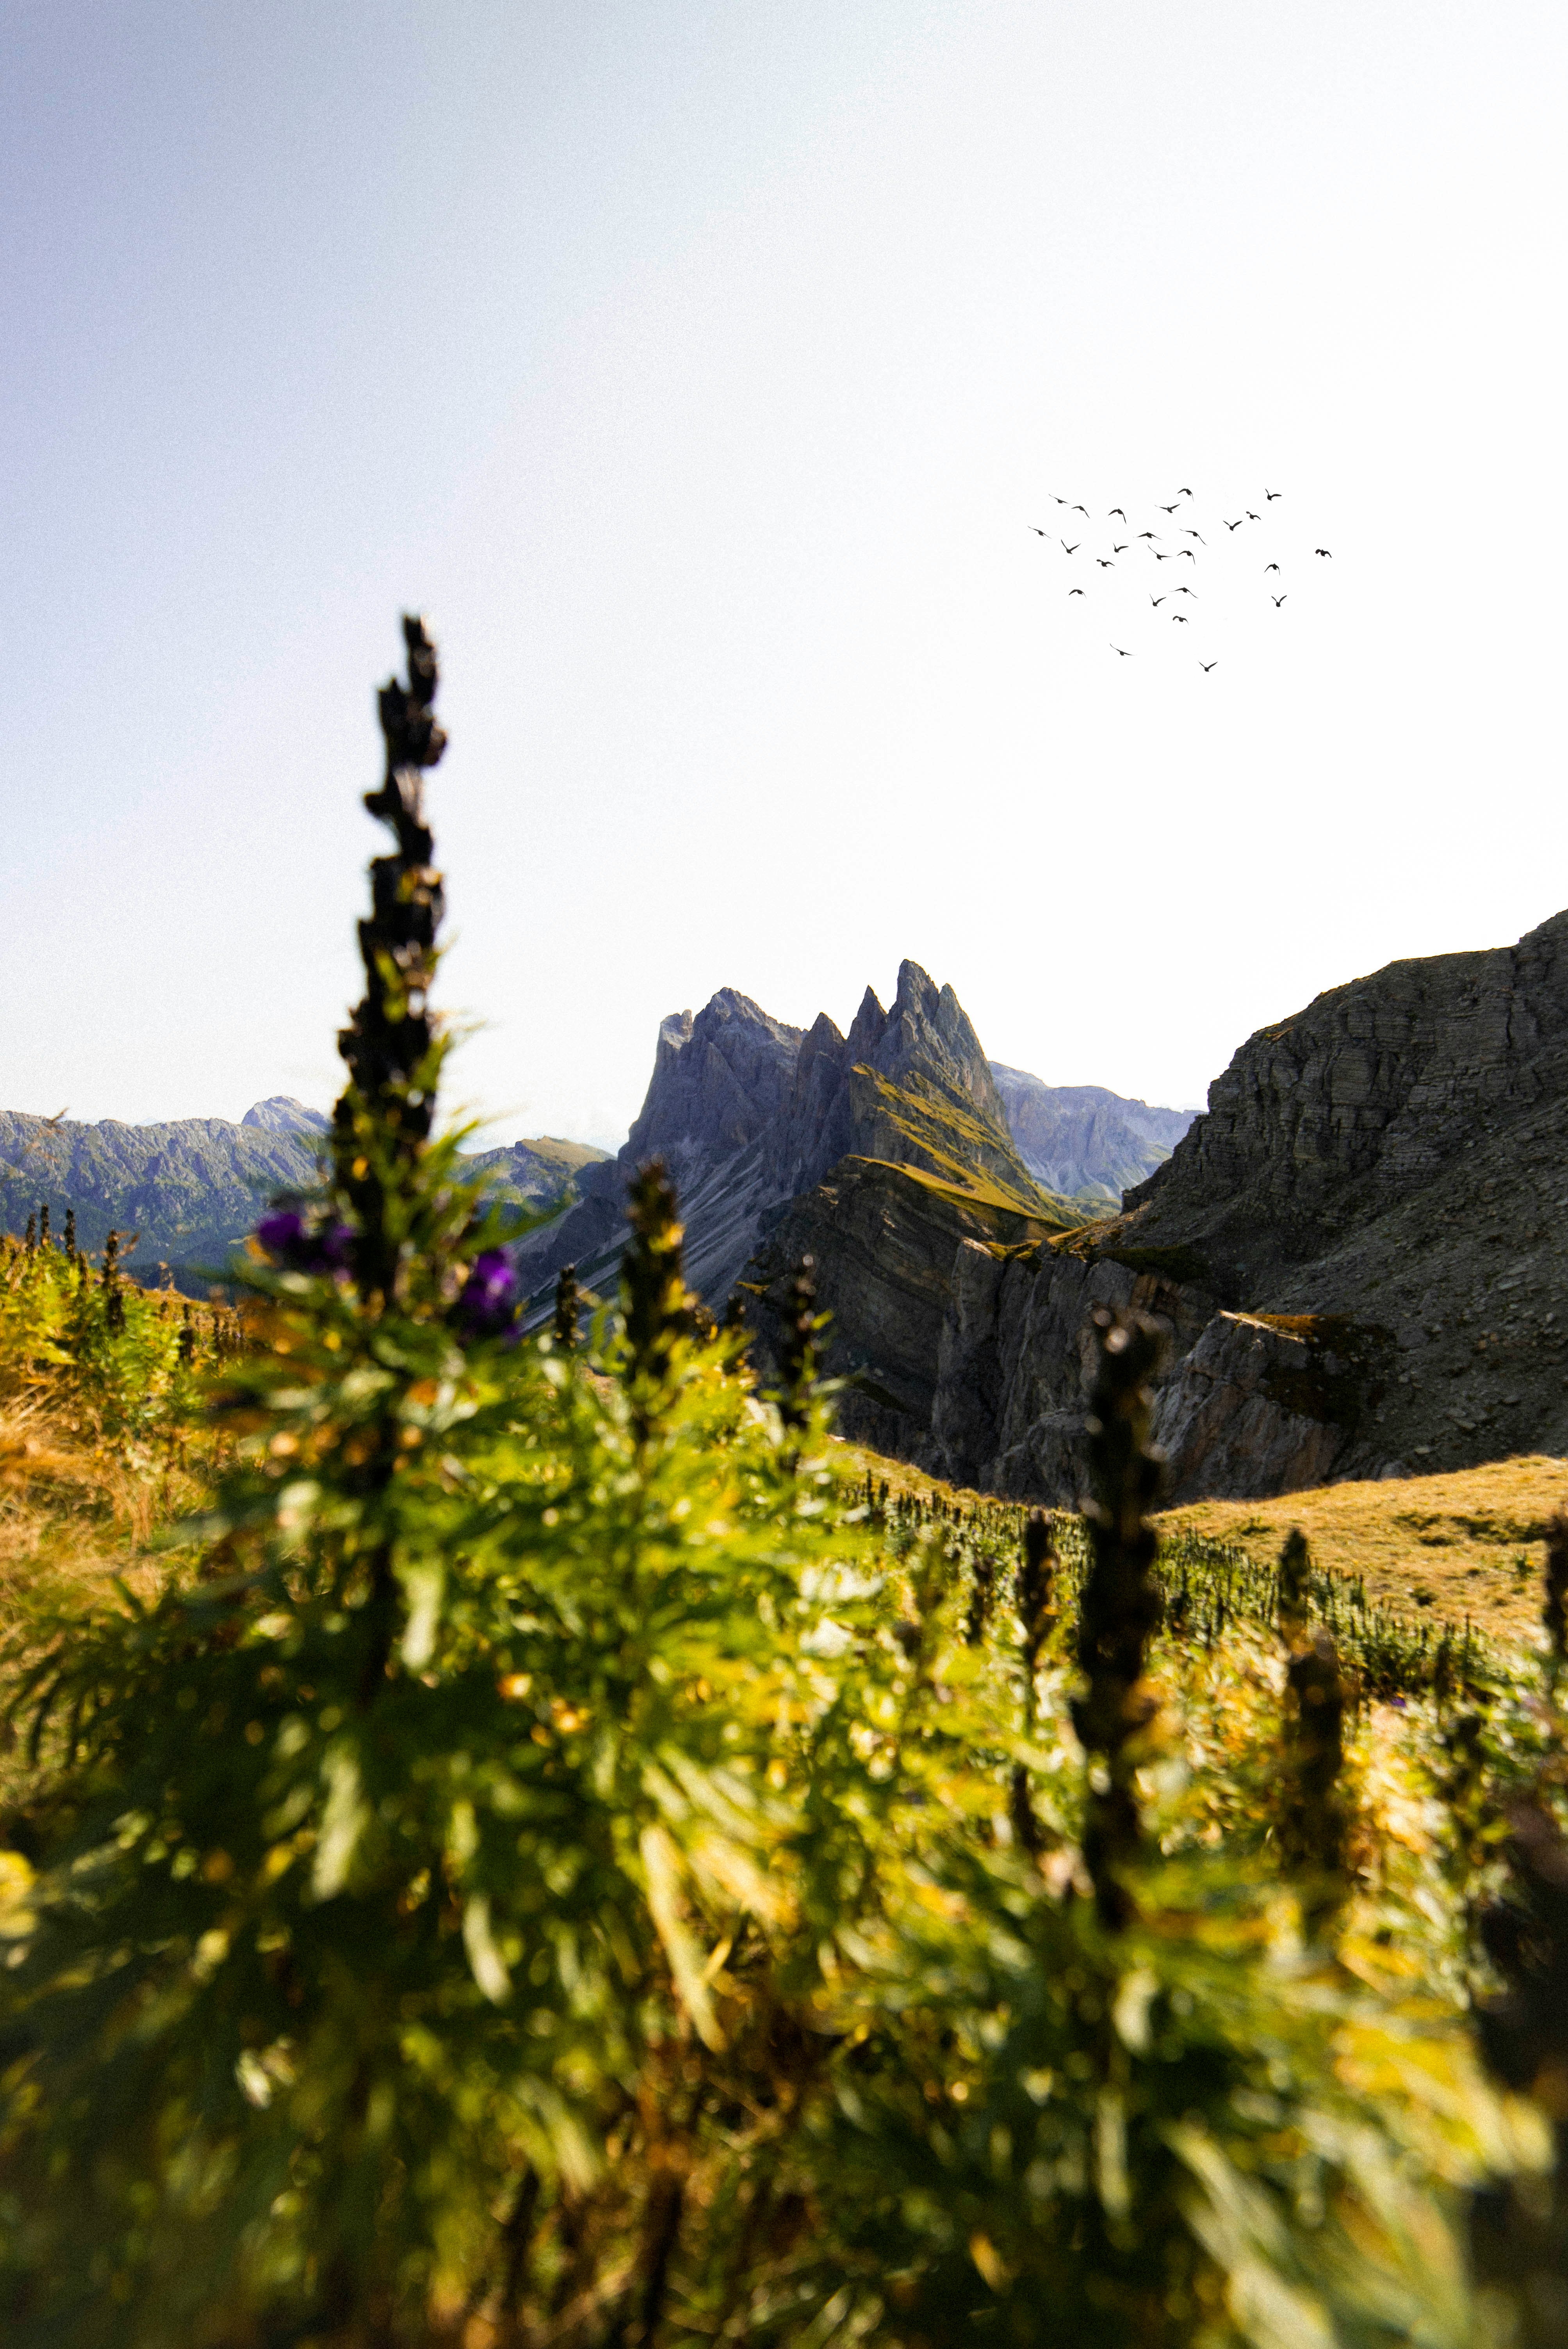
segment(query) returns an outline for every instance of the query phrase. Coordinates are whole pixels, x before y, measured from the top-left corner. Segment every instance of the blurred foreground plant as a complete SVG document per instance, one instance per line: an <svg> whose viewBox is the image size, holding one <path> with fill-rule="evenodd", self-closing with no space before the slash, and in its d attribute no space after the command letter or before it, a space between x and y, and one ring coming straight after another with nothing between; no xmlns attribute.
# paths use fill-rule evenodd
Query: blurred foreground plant
<svg viewBox="0 0 1568 2349"><path fill-rule="evenodd" d="M693 1329L665 1200L646 1184L625 1323L598 1369L516 1343L486 1222L428 1115L445 1042L427 1007L439 895L417 773L435 754L433 653L409 623L410 685L382 696L388 780L370 803L397 832L362 935L367 995L347 1032L332 1193L263 1224L250 1353L232 1363L213 1405L239 1455L190 1541L199 1567L151 1605L123 1601L33 1633L18 1714L35 1743L58 1738L64 1767L9 1837L29 1889L7 1914L0 2158L7 2339L91 2344L424 2337L477 2300L605 2310L640 2291L645 2326L667 2266L672 2191L710 2139L778 2106L779 2044L803 2045L814 1961L789 1990L779 1971L780 1935L831 1933L844 1855L863 1838L825 1780L793 1795L798 1725L824 1705L812 1640L855 1532L831 1526L820 1415L807 1402L789 1440ZM865 1766L842 1746L841 1763L866 1800Z"/></svg>

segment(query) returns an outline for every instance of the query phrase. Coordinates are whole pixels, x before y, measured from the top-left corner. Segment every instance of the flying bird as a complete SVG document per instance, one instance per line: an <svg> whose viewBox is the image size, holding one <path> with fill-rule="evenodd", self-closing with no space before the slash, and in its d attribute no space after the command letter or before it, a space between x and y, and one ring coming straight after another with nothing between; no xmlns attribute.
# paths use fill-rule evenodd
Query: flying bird
<svg viewBox="0 0 1568 2349"><path fill-rule="evenodd" d="M1113 543L1113 555L1127 550L1128 542L1118 544Z"/></svg>
<svg viewBox="0 0 1568 2349"><path fill-rule="evenodd" d="M1247 510L1245 518L1251 520L1257 520L1262 518L1259 515L1251 510Z"/></svg>
<svg viewBox="0 0 1568 2349"><path fill-rule="evenodd" d="M1196 561L1196 555L1191 549L1176 550L1176 559L1185 558Z"/></svg>
<svg viewBox="0 0 1568 2349"><path fill-rule="evenodd" d="M1315 550L1315 554L1332 559L1331 551L1324 548L1319 547Z"/></svg>
<svg viewBox="0 0 1568 2349"><path fill-rule="evenodd" d="M1117 652L1123 657L1132 657L1128 649L1116 647L1112 644L1110 648Z"/></svg>
<svg viewBox="0 0 1568 2349"><path fill-rule="evenodd" d="M1112 560L1106 558L1095 558L1099 567L1115 567Z"/></svg>
<svg viewBox="0 0 1568 2349"><path fill-rule="evenodd" d="M1071 546L1060 541L1064 553L1069 555L1075 553L1082 542L1074 543Z"/></svg>
<svg viewBox="0 0 1568 2349"><path fill-rule="evenodd" d="M1265 502L1272 502L1284 495L1284 493L1269 492L1265 488Z"/></svg>
<svg viewBox="0 0 1568 2349"><path fill-rule="evenodd" d="M1189 616L1178 614L1171 616L1173 622L1179 624L1188 624Z"/></svg>
<svg viewBox="0 0 1568 2349"><path fill-rule="evenodd" d="M1167 599L1167 595L1150 596L1151 606L1157 608L1163 601Z"/></svg>
<svg viewBox="0 0 1568 2349"><path fill-rule="evenodd" d="M1170 514L1173 513L1177 509L1180 500L1169 505L1162 505L1161 510Z"/></svg>
<svg viewBox="0 0 1568 2349"><path fill-rule="evenodd" d="M1182 488L1179 492L1179 496L1187 497L1191 497L1193 493L1190 488Z"/></svg>
<svg viewBox="0 0 1568 2349"><path fill-rule="evenodd" d="M1157 538L1159 533L1147 530L1137 536L1141 540L1152 541Z"/></svg>
<svg viewBox="0 0 1568 2349"><path fill-rule="evenodd" d="M1212 662L1204 663L1201 661L1200 665L1206 674L1212 670L1213 667L1217 665L1217 660Z"/></svg>
<svg viewBox="0 0 1568 2349"><path fill-rule="evenodd" d="M1275 608L1279 608L1286 598L1285 594L1273 597L1273 599Z"/></svg>
<svg viewBox="0 0 1568 2349"><path fill-rule="evenodd" d="M1044 539L1049 536L1041 527L1034 525L1027 526L1033 531L1035 534L1039 535Z"/></svg>
<svg viewBox="0 0 1568 2349"><path fill-rule="evenodd" d="M1071 510L1078 512L1084 514L1085 519L1090 519L1088 510L1082 507L1080 503L1073 506Z"/></svg>
<svg viewBox="0 0 1568 2349"><path fill-rule="evenodd" d="M1237 528L1242 526L1242 519L1233 522L1225 520L1223 525L1227 530L1233 532Z"/></svg>
<svg viewBox="0 0 1568 2349"><path fill-rule="evenodd" d="M1196 591L1192 590L1189 585L1183 585L1177 588L1174 592L1195 599Z"/></svg>
<svg viewBox="0 0 1568 2349"><path fill-rule="evenodd" d="M1202 533L1194 528L1185 528L1182 534L1190 535L1198 540L1200 543L1206 544L1206 541L1202 539Z"/></svg>
<svg viewBox="0 0 1568 2349"><path fill-rule="evenodd" d="M1265 566L1265 574L1270 572L1278 573L1280 568L1278 563L1271 563Z"/></svg>
<svg viewBox="0 0 1568 2349"><path fill-rule="evenodd" d="M1157 549L1150 549L1156 560L1174 559L1171 555Z"/></svg>
<svg viewBox="0 0 1568 2349"><path fill-rule="evenodd" d="M1124 510L1118 508L1109 510L1108 518L1114 517L1120 517L1125 523L1127 519Z"/></svg>
<svg viewBox="0 0 1568 2349"><path fill-rule="evenodd" d="M1075 589L1068 591L1069 597L1073 595L1084 595L1086 591L1076 587Z"/></svg>

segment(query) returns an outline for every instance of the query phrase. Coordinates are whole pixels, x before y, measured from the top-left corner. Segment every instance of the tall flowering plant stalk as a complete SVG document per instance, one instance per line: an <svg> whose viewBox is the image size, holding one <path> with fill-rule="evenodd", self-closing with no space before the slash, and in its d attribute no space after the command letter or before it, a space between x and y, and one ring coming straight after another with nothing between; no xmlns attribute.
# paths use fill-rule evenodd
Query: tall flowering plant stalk
<svg viewBox="0 0 1568 2349"><path fill-rule="evenodd" d="M408 682L382 695L387 776L368 804L394 831L362 932L366 991L342 1040L349 1071L321 1195L279 1204L258 1228L245 1352L226 1362L211 1406L235 1458L152 1602L128 1590L33 1628L13 1680L15 1714L48 1774L26 1816L6 1822L0 1899L0 2329L11 2344L160 2349L308 2338L327 2344L457 2342L479 2306L498 2340L585 2304L583 2342L654 2333L689 2211L709 2210L738 2127L758 2138L752 2195L771 2193L779 2046L807 2042L779 1983L779 1946L792 1933L806 2002L871 1765L848 1745L803 1834L794 1727L816 1706L822 1594L858 1539L834 1523L820 1411L807 1401L789 1439L695 1327L672 1193L655 1171L642 1185L621 1329L603 1328L592 1356L518 1342L511 1268L432 1107L445 1042L429 1006L441 895L420 785L437 753L434 651L410 622Z"/></svg>
<svg viewBox="0 0 1568 2349"><path fill-rule="evenodd" d="M418 1188L407 1181L429 1138L445 1041L431 1003L445 895L424 806L424 773L441 760L448 739L433 715L438 672L436 650L420 618L404 619L408 682L387 681L377 699L387 761L382 785L365 796L365 806L393 833L394 851L371 862L372 911L357 926L366 991L337 1041L349 1078L334 1112L332 1144L335 1188L353 1217L349 1256L360 1290L367 1302L396 1299L406 1288L412 1259L407 1214Z"/></svg>

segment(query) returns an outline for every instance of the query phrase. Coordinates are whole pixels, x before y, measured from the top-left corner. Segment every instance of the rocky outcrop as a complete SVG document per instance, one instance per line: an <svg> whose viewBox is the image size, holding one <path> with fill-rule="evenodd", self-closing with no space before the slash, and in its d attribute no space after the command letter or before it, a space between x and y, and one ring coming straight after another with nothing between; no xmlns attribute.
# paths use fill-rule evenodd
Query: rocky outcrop
<svg viewBox="0 0 1568 2349"><path fill-rule="evenodd" d="M1026 1072L992 1061L991 1070L1002 1098L1013 1139L1028 1171L1049 1191L1094 1202L1097 1211L1121 1206L1123 1191L1144 1181L1168 1156L1192 1122L1194 1112L1150 1106L1097 1087L1052 1087Z"/></svg>
<svg viewBox="0 0 1568 2349"><path fill-rule="evenodd" d="M1462 1467L1511 1454L1568 1450L1568 914L1506 949L1403 963L1331 992L1244 1044L1165 1166L1126 1195L1124 1215L1000 1262L959 1251L930 1423L936 1459L948 1474L1034 1498L1066 1500L1077 1490L1078 1328L1092 1302L1153 1299L1172 1324L1171 1361L1155 1417L1177 1497L1268 1495L1326 1479Z"/></svg>
<svg viewBox="0 0 1568 2349"><path fill-rule="evenodd" d="M823 1182L791 1203L745 1273L755 1307L748 1314L755 1362L765 1382L777 1368L778 1321L769 1307L805 1257L812 1257L820 1299L830 1313L821 1363L826 1375L847 1382L839 1406L842 1431L888 1452L937 1467L944 1456L934 1422L942 1372L944 1325L950 1312L954 1263L973 1249L989 1264L991 1249L1027 1247L1053 1226L1045 1216L1032 1216L986 1191L966 1191L907 1165L850 1155Z"/></svg>
<svg viewBox="0 0 1568 2349"><path fill-rule="evenodd" d="M941 1336L931 1423L935 1464L954 1481L1018 1497L1076 1501L1080 1485L1085 1378L1091 1360L1086 1332L1094 1308L1134 1306L1166 1318L1178 1350L1191 1347L1212 1315L1212 1301L1158 1275L1140 1271L1090 1249L1052 1245L1048 1240L1009 1251L972 1245L960 1248L952 1268L949 1305Z"/></svg>
<svg viewBox="0 0 1568 2349"><path fill-rule="evenodd" d="M1302 1012L1255 1033L1210 1089L1209 1105L1162 1167L1124 1198L1145 1246L1177 1240L1202 1252L1213 1278L1228 1289L1254 1293L1281 1283L1399 1204L1419 1195L1477 1149L1488 1150L1511 1128L1568 1097L1568 913L1563 913L1508 948L1403 961L1320 996Z"/></svg>
<svg viewBox="0 0 1568 2349"><path fill-rule="evenodd" d="M618 1158L583 1177L581 1205L519 1252L522 1275L542 1299L560 1266L572 1261L591 1288L611 1286L627 1235L623 1208L628 1184L638 1166L655 1154L665 1159L681 1198L688 1281L717 1310L751 1257L796 1198L811 1191L847 1156L861 1156L913 1167L962 1188L981 1185L1001 1208L1043 1212L1052 1223L1068 1219L1044 1202L1014 1148L999 1093L975 1031L950 986L939 988L917 964L903 962L892 1006L885 1010L869 988L847 1037L823 1014L806 1033L779 1023L736 990L721 990L697 1016L681 1012L663 1022L647 1099Z"/></svg>
<svg viewBox="0 0 1568 2349"><path fill-rule="evenodd" d="M1319 1322L1293 1327L1277 1319L1221 1312L1209 1323L1159 1395L1151 1433L1170 1464L1170 1500L1176 1504L1208 1496L1264 1497L1326 1482L1352 1444L1367 1396L1377 1345L1357 1324Z"/></svg>

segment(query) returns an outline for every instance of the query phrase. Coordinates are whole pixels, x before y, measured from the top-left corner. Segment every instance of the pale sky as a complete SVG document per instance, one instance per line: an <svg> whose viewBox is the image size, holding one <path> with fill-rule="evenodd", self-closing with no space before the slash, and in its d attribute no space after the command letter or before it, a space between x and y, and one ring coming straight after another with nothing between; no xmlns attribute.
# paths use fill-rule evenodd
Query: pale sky
<svg viewBox="0 0 1568 2349"><path fill-rule="evenodd" d="M903 955L954 986L993 1057L1047 1078L1192 1105L1249 1032L1394 957L1506 943L1568 902L1563 707L1567 16L1560 5L799 0L580 5L0 0L0 378L7 697L0 895L1 1107L91 1119L230 1114L276 1091L329 1105L373 827L356 798L379 777L372 690L397 657L399 610L423 607L442 646L450 750L429 790L451 914L443 1001L481 1029L453 1064L452 1094L515 1133L620 1141L643 1096L659 1018L733 985L798 1024L892 990ZM1170 629L1132 572L1093 574L1118 607L1072 598L1053 498L1150 516L1190 484L1208 569L1116 556L1191 576L1202 625ZM1276 612L1248 540L1212 527L1253 507L1292 576Z"/></svg>

